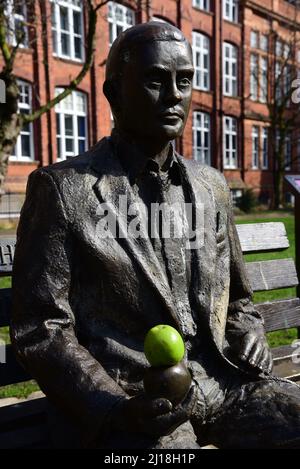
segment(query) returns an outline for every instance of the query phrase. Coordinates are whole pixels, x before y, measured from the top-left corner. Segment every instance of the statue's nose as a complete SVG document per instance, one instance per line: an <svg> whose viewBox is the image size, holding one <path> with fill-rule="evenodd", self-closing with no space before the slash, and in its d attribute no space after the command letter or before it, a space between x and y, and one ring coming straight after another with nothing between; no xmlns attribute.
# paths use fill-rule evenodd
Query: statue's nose
<svg viewBox="0 0 300 469"><path fill-rule="evenodd" d="M165 98L167 102L176 103L180 101L181 99L181 94L177 87L176 79L169 84L169 85L166 91L166 95Z"/></svg>

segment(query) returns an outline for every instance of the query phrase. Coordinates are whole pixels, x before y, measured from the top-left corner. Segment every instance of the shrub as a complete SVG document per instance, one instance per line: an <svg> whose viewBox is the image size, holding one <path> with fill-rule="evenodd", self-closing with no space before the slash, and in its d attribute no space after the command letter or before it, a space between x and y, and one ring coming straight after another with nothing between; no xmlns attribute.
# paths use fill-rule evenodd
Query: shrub
<svg viewBox="0 0 300 469"><path fill-rule="evenodd" d="M258 203L257 198L252 188L244 190L242 195L237 201L237 207L246 213L250 213L252 211L256 208Z"/></svg>

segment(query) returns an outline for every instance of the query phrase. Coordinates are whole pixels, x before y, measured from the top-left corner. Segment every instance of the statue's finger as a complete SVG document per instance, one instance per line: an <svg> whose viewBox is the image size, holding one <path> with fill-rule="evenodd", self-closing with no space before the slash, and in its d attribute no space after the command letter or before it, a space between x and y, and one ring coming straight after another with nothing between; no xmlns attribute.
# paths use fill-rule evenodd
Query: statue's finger
<svg viewBox="0 0 300 469"><path fill-rule="evenodd" d="M249 353L250 353L257 339L255 335L250 333L248 333L243 337L240 349L239 358L244 361L248 360Z"/></svg>

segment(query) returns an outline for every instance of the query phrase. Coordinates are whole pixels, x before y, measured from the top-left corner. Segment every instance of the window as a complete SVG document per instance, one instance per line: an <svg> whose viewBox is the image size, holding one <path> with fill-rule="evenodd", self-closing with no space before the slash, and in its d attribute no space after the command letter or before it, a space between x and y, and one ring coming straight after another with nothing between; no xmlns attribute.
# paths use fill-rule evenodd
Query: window
<svg viewBox="0 0 300 469"><path fill-rule="evenodd" d="M243 194L243 191L240 189L232 189L230 190L233 206L237 207L241 198Z"/></svg>
<svg viewBox="0 0 300 469"><path fill-rule="evenodd" d="M258 71L258 56L255 54L251 54L250 61L250 98L255 101L256 101L258 97L258 76L259 72Z"/></svg>
<svg viewBox="0 0 300 469"><path fill-rule="evenodd" d="M268 136L269 132L267 127L263 127L262 130L262 169L268 169L268 160L269 162L268 153Z"/></svg>
<svg viewBox="0 0 300 469"><path fill-rule="evenodd" d="M258 32L254 31L251 31L250 36L250 47L253 48L258 48L258 39L259 37Z"/></svg>
<svg viewBox="0 0 300 469"><path fill-rule="evenodd" d="M20 47L28 47L28 29L26 24L27 20L27 6L25 0L16 0L18 1L11 0L7 0L6 3L5 14L7 18L8 38L8 42L13 45L16 45L18 41Z"/></svg>
<svg viewBox="0 0 300 469"><path fill-rule="evenodd" d="M11 160L24 161L34 160L33 134L33 127L32 123L24 125L17 140L16 144L11 157L10 158ZM18 104L19 112L23 114L30 114L32 107L32 93L31 86L25 82L18 81L19 91L19 100Z"/></svg>
<svg viewBox="0 0 300 469"><path fill-rule="evenodd" d="M253 126L252 129L252 169L258 169L259 165L259 129L257 126Z"/></svg>
<svg viewBox="0 0 300 469"><path fill-rule="evenodd" d="M285 43L283 45L283 56L285 59L292 58L291 55L291 48L289 44Z"/></svg>
<svg viewBox="0 0 300 469"><path fill-rule="evenodd" d="M282 84L282 67L280 63L281 62L276 61L275 66L275 94L276 100L281 101L283 93Z"/></svg>
<svg viewBox="0 0 300 469"><path fill-rule="evenodd" d="M193 32L192 36L193 44L193 58L195 70L194 79L194 88L204 90L209 90L210 88L210 42L208 37L202 34L197 32Z"/></svg>
<svg viewBox="0 0 300 469"><path fill-rule="evenodd" d="M223 47L223 91L224 95L229 96L237 96L237 84L238 62L238 58L237 47L229 43L224 42Z"/></svg>
<svg viewBox="0 0 300 469"><path fill-rule="evenodd" d="M280 57L282 56L283 46L283 45L281 40L277 38L276 40L276 44L275 48L276 50L276 54L279 58Z"/></svg>
<svg viewBox="0 0 300 469"><path fill-rule="evenodd" d="M292 148L291 139L291 135L288 135L285 140L284 154L285 162L285 170L287 171L291 170L292 158Z"/></svg>
<svg viewBox="0 0 300 469"><path fill-rule="evenodd" d="M237 121L234 117L224 116L224 169L235 169L238 167L237 164Z"/></svg>
<svg viewBox="0 0 300 469"><path fill-rule="evenodd" d="M223 18L229 21L237 23L238 21L238 0L223 0Z"/></svg>
<svg viewBox="0 0 300 469"><path fill-rule="evenodd" d="M291 66L287 64L286 64L283 69L283 85L284 95L287 96L289 95L291 88L291 79L292 73Z"/></svg>
<svg viewBox="0 0 300 469"><path fill-rule="evenodd" d="M260 93L259 97L260 101L264 103L267 102L268 96L268 59L265 57L260 57Z"/></svg>
<svg viewBox="0 0 300 469"><path fill-rule="evenodd" d="M123 5L113 2L108 2L108 12L109 34L109 41L110 47L114 41L120 33L127 29L135 24L135 19L134 10L131 9Z"/></svg>
<svg viewBox="0 0 300 469"><path fill-rule="evenodd" d="M210 11L210 0L193 0L193 5L196 9L197 8L207 11Z"/></svg>
<svg viewBox="0 0 300 469"><path fill-rule="evenodd" d="M265 52L268 52L268 35L262 34L260 36L260 49Z"/></svg>
<svg viewBox="0 0 300 469"><path fill-rule="evenodd" d="M81 61L84 59L83 37L83 17L82 4L81 0L51 0L52 43L53 45L53 53L57 56L74 60Z"/></svg>
<svg viewBox="0 0 300 469"><path fill-rule="evenodd" d="M206 113L197 111L193 113L193 158L203 164L211 165L211 156L210 133L210 115Z"/></svg>
<svg viewBox="0 0 300 469"><path fill-rule="evenodd" d="M56 116L57 152L58 160L63 160L69 157L75 156L84 152L87 148L87 123L86 98L85 94L77 91L74 91L59 103L55 106ZM63 91L63 89L56 89L56 95Z"/></svg>

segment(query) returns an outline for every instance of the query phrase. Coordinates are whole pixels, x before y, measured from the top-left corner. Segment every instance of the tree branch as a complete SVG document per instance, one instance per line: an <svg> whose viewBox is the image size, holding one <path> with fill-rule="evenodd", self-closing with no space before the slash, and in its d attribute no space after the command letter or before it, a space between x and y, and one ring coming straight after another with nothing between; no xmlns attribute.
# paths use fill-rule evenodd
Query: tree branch
<svg viewBox="0 0 300 469"><path fill-rule="evenodd" d="M83 79L89 70L93 62L94 56L95 44L95 38L97 19L97 9L99 5L96 7L92 7L92 2L88 0L89 10L89 20L87 40L86 59L79 73L61 93L44 105L32 113L24 116L24 123L28 123L32 122L51 109L75 90L79 84ZM109 1L110 0L106 0L103 2L101 2L101 6Z"/></svg>
<svg viewBox="0 0 300 469"><path fill-rule="evenodd" d="M5 64L5 68L9 69L7 70L12 70L11 63L11 54L9 45L7 41L7 26L6 24L7 20L4 9L4 4L0 5L0 47Z"/></svg>

